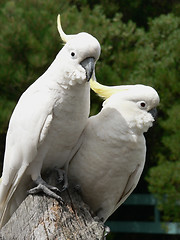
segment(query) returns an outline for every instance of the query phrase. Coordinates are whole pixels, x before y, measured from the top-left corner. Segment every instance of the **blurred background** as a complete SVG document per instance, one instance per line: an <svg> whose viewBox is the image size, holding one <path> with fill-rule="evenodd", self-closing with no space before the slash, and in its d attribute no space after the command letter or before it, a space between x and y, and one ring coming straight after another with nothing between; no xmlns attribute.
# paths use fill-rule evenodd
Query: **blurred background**
<svg viewBox="0 0 180 240"><path fill-rule="evenodd" d="M144 172L136 189L131 196L110 218L106 224L110 226L112 231L108 236L107 240L131 240L180 239L180 134L180 12L180 0L174 0L97 0L74 0L25 0L0 0L0 158L2 168L6 133L10 116L20 96L49 66L62 46L56 26L56 19L59 12L61 16L63 29L68 34L73 34L84 31L90 33L99 40L102 50L101 56L96 66L96 77L99 82L108 85L136 84L140 83L154 87L159 93L161 100L158 120L145 136L147 140L147 157ZM91 99L91 115L95 114L101 109L102 101L92 92Z"/></svg>

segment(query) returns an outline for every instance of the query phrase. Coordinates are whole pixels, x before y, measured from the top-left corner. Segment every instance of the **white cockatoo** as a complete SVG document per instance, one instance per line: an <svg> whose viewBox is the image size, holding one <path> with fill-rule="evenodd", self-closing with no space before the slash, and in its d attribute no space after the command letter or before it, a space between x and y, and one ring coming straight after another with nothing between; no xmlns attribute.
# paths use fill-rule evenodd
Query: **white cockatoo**
<svg viewBox="0 0 180 240"><path fill-rule="evenodd" d="M108 98L104 101L102 109L97 115L90 117L78 143L80 147L70 162L68 177L75 185L79 185L84 200L98 217L105 222L110 215L122 204L135 188L139 180L144 167L146 152L146 145L143 133L147 131L153 124L156 112L156 107L159 103L159 97L157 93L152 87L141 85L130 85L114 87L109 87L101 85L96 82L92 82L91 86L101 97Z"/></svg>
<svg viewBox="0 0 180 240"><path fill-rule="evenodd" d="M89 34L84 32L74 35L66 35L61 28L60 17L58 14L58 29L62 40L66 43L45 73L34 82L22 95L17 104L11 117L7 134L3 171L0 186L0 226L2 227L26 196L29 189L30 182L34 182L37 186L29 191L29 193L34 193L42 191L49 195L58 199L62 199L59 195L55 193L58 189L49 185L42 179L41 174L48 169L57 167L64 168L67 166L72 154L72 150L76 144L87 122L90 106L90 86L89 81L91 77L95 76L95 64L99 57L100 53L100 45L96 38ZM67 187L67 180L64 186Z"/></svg>

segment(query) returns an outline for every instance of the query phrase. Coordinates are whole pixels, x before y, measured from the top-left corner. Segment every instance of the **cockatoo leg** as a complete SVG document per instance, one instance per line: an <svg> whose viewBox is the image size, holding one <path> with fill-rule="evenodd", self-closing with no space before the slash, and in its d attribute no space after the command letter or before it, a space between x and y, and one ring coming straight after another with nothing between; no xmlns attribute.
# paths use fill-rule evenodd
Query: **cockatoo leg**
<svg viewBox="0 0 180 240"><path fill-rule="evenodd" d="M57 199L59 201L64 202L62 198L60 196L53 192L54 191L58 192L59 193L61 192L58 188L48 184L39 176L35 181L34 181L37 186L33 188L28 191L29 194L36 194L40 192L44 192L47 196Z"/></svg>
<svg viewBox="0 0 180 240"><path fill-rule="evenodd" d="M58 174L58 181L61 182L63 181L64 183L62 188L60 192L61 192L65 191L68 187L68 182L67 171L63 169L57 168L55 168Z"/></svg>

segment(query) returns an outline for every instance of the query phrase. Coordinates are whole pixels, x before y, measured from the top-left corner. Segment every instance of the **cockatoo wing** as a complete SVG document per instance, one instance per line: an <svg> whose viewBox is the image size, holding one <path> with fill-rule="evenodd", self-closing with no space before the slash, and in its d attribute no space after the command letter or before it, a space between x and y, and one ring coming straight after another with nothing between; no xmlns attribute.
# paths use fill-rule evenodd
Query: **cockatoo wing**
<svg viewBox="0 0 180 240"><path fill-rule="evenodd" d="M33 84L22 96L19 101L12 115L9 125L6 142L6 146L4 162L3 173L1 180L0 187L0 218L1 220L6 210L7 205L23 176L30 163L31 163L36 156L37 150L41 143L44 139L48 131L52 118L52 109L53 103L49 101L48 92L38 90L34 91Z"/></svg>
<svg viewBox="0 0 180 240"><path fill-rule="evenodd" d="M125 201L135 188L136 187L138 183L143 170L144 164L144 162L141 162L143 163L137 165L136 169L131 173L128 179L123 192L119 199L119 200L116 205L114 209L111 214Z"/></svg>

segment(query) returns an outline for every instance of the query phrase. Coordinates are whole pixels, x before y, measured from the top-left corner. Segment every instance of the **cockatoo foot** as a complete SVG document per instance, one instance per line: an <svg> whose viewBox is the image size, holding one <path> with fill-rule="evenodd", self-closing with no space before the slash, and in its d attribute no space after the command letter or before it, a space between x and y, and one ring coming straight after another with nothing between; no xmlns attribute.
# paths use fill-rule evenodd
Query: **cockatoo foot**
<svg viewBox="0 0 180 240"><path fill-rule="evenodd" d="M57 168L54 169L57 171L58 175L58 181L60 184L63 180L64 182L64 183L61 190L59 191L62 192L64 191L67 190L68 186L68 180L67 175L65 170Z"/></svg>
<svg viewBox="0 0 180 240"><path fill-rule="evenodd" d="M62 192L68 189L68 184L64 184L60 192Z"/></svg>
<svg viewBox="0 0 180 240"><path fill-rule="evenodd" d="M64 202L62 198L54 192L52 191L55 191L59 193L61 192L58 188L48 184L40 177L39 176L35 182L37 185L37 186L33 188L28 191L28 194L36 194L40 192L42 192L46 194L47 196L57 199L59 201Z"/></svg>

